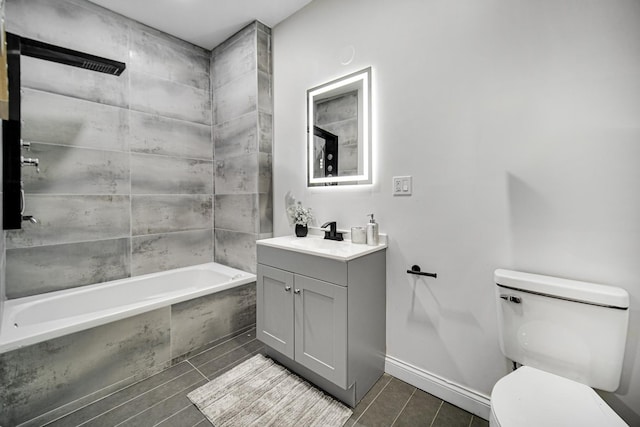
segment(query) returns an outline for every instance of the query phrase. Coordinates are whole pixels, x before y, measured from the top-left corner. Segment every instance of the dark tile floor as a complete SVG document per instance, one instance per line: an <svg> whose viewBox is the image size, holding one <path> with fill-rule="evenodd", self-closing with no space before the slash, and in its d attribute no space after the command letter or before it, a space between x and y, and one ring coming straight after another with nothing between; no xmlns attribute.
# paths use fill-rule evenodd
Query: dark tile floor
<svg viewBox="0 0 640 427"><path fill-rule="evenodd" d="M50 426L128 426L199 427L212 426L187 398L188 393L238 364L263 350L263 345L255 339L255 329L240 334L213 344L208 349L188 357L171 367L153 376L77 409L45 425ZM354 410L352 417L344 424L348 427L361 426L408 426L471 427L488 426L488 422L420 390L385 373Z"/></svg>

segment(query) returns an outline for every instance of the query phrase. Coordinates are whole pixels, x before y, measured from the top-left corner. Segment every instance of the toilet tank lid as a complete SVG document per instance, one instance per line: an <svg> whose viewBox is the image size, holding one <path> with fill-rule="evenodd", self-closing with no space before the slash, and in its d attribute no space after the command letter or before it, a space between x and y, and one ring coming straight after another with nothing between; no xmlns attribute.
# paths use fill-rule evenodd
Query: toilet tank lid
<svg viewBox="0 0 640 427"><path fill-rule="evenodd" d="M564 299L616 308L629 309L629 296L626 290L617 287L560 278L502 269L497 269L494 273L494 280L497 285L527 292L541 294Z"/></svg>

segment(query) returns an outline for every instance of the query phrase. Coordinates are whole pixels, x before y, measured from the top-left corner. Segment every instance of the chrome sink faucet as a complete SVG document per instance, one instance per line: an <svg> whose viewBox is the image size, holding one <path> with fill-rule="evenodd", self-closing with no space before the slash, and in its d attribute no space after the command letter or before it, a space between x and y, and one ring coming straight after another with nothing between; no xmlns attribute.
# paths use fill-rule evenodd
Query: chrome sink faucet
<svg viewBox="0 0 640 427"><path fill-rule="evenodd" d="M331 221L326 223L321 226L321 229L326 229L324 228L329 227L329 230L325 230L325 234L324 239L339 241L343 241L343 233L339 232L336 231L337 226L336 221Z"/></svg>

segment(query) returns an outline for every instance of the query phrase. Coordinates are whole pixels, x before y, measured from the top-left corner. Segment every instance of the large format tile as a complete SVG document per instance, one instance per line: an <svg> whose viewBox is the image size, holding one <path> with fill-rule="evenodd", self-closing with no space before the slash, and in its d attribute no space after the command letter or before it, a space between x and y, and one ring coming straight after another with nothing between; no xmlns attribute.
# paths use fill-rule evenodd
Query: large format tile
<svg viewBox="0 0 640 427"><path fill-rule="evenodd" d="M0 423L7 426L15 425L88 394L157 366L165 364L169 357L170 342L169 337L169 307L146 313L9 352L0 355L0 381L4 386L0 388L0 401L3 407L0 411Z"/></svg>
<svg viewBox="0 0 640 427"><path fill-rule="evenodd" d="M244 155L231 157L221 160L215 160L215 184L216 194L238 194L257 193L259 190L259 153L251 153Z"/></svg>
<svg viewBox="0 0 640 427"><path fill-rule="evenodd" d="M136 416L146 409L158 404L166 398L182 392L197 384L202 386L205 382L205 378L196 370L192 370L171 380L154 389L148 391L119 406L112 409L88 421L82 425L88 427L93 426L97 427L114 426L124 423Z"/></svg>
<svg viewBox="0 0 640 427"><path fill-rule="evenodd" d="M416 389L404 408L396 420L393 426L404 427L421 427L419 426L429 427L441 406L442 401L434 396L423 391Z"/></svg>
<svg viewBox="0 0 640 427"><path fill-rule="evenodd" d="M268 114L273 114L272 80L270 75L262 71L258 71L257 80L257 87L258 107L259 111Z"/></svg>
<svg viewBox="0 0 640 427"><path fill-rule="evenodd" d="M34 143L28 156L40 159L40 173L37 173L34 167L24 167L22 172L26 193L65 194L128 194L130 185L129 174L129 153L109 151L54 145Z"/></svg>
<svg viewBox="0 0 640 427"><path fill-rule="evenodd" d="M405 406L412 394L415 388L404 382L394 378L389 383L376 398L372 404L357 421L354 425L370 427L375 426L391 426L393 422Z"/></svg>
<svg viewBox="0 0 640 427"><path fill-rule="evenodd" d="M93 284L123 278L129 276L129 238L33 247L7 250L6 288L7 298L15 298L47 292Z"/></svg>
<svg viewBox="0 0 640 427"><path fill-rule="evenodd" d="M31 88L53 93L120 107L127 108L129 104L128 93L129 73L126 69L120 76L116 76L34 58L21 56L21 82L23 87Z"/></svg>
<svg viewBox="0 0 640 427"><path fill-rule="evenodd" d="M90 3L62 1L38 0L6 0L7 31L70 49L76 50L126 63L128 58L128 28L127 21L103 8L91 7Z"/></svg>
<svg viewBox="0 0 640 427"><path fill-rule="evenodd" d="M214 219L215 228L242 232L247 233L258 233L259 219L258 194L230 194L228 195L215 195L214 215Z"/></svg>
<svg viewBox="0 0 640 427"><path fill-rule="evenodd" d="M227 265L252 273L256 272L256 234L238 232L226 230L214 229L215 251L215 261Z"/></svg>
<svg viewBox="0 0 640 427"><path fill-rule="evenodd" d="M213 171L213 163L209 161L189 159L185 159L143 154L131 154L131 194L213 194L213 185L212 181Z"/></svg>
<svg viewBox="0 0 640 427"><path fill-rule="evenodd" d="M272 75L272 63L271 40L271 29L258 22L257 27L258 30L256 34L257 38L257 66L259 70Z"/></svg>
<svg viewBox="0 0 640 427"><path fill-rule="evenodd" d="M26 141L32 141L109 150L124 151L128 150L127 141L127 135L129 131L128 118L128 111L122 108L105 105L76 98L25 88L21 97L22 138Z"/></svg>
<svg viewBox="0 0 640 427"><path fill-rule="evenodd" d="M473 415L447 402L444 401L438 412L436 417L431 425L434 427L468 427L472 421Z"/></svg>
<svg viewBox="0 0 640 427"><path fill-rule="evenodd" d="M26 221L22 223L22 229L7 231L6 235L8 248L13 248L37 246L84 241L128 237L130 232L130 203L129 196L55 195L44 195L26 194L26 214L32 215L39 220L39 224L33 224Z"/></svg>
<svg viewBox="0 0 640 427"><path fill-rule="evenodd" d="M130 71L130 109L198 123L211 124L211 105L210 94L208 90L199 89L140 72Z"/></svg>
<svg viewBox="0 0 640 427"><path fill-rule="evenodd" d="M132 237L132 275L138 275L209 262L213 261L213 243L211 230L200 230L194 231L178 232Z"/></svg>
<svg viewBox="0 0 640 427"><path fill-rule="evenodd" d="M258 87L257 77L255 72L249 72L216 89L213 98L213 110L214 124L220 124L243 115L257 110L257 93Z"/></svg>
<svg viewBox="0 0 640 427"><path fill-rule="evenodd" d="M259 152L265 153L272 154L273 150L273 116L264 112L260 112L258 116L259 145Z"/></svg>
<svg viewBox="0 0 640 427"><path fill-rule="evenodd" d="M223 160L232 157L253 153L258 151L258 131L257 112L252 112L214 126L213 131L215 150L215 160Z"/></svg>
<svg viewBox="0 0 640 427"><path fill-rule="evenodd" d="M139 112L130 111L130 144L132 152L191 158L213 160L213 145L211 135L211 126Z"/></svg>
<svg viewBox="0 0 640 427"><path fill-rule="evenodd" d="M84 422L125 403L186 373L192 371L192 366L185 362L174 365L152 376L123 388L115 393L111 394L68 414L59 420L46 425L50 427L77 426Z"/></svg>
<svg viewBox="0 0 640 427"><path fill-rule="evenodd" d="M171 311L172 358L188 353L207 344L254 324L256 320L256 290L255 282L249 284L173 305Z"/></svg>
<svg viewBox="0 0 640 427"><path fill-rule="evenodd" d="M210 62L209 55L206 50L193 46L188 50L183 43L177 43L168 37L162 37L143 30L131 31L130 70L150 74L160 78L204 90L209 91L210 83L209 72Z"/></svg>
<svg viewBox="0 0 640 427"><path fill-rule="evenodd" d="M216 89L230 82L238 77L251 72L256 69L256 27L254 23L248 25L213 50L211 58L211 73L212 89Z"/></svg>
<svg viewBox="0 0 640 427"><path fill-rule="evenodd" d="M133 195L131 204L132 226L132 235L138 235L201 229L212 229L212 195Z"/></svg>

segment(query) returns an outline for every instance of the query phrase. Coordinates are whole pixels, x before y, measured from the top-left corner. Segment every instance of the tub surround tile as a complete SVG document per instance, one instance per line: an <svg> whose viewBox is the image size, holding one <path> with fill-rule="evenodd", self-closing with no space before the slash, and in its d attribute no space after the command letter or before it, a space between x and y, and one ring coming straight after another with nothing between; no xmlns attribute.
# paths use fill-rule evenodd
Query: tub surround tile
<svg viewBox="0 0 640 427"><path fill-rule="evenodd" d="M256 306L256 291L255 282L200 298L173 305L171 309L171 323L172 327L171 336L172 358L177 357L249 326L255 324Z"/></svg>
<svg viewBox="0 0 640 427"><path fill-rule="evenodd" d="M214 126L213 131L213 135L215 143L215 156L216 160L223 160L229 158L256 152L258 151L258 139L257 112L252 112Z"/></svg>
<svg viewBox="0 0 640 427"><path fill-rule="evenodd" d="M255 273L257 260L256 253L256 235L251 233L246 233L217 229L217 227L214 231L215 249L215 261L227 265L249 272Z"/></svg>
<svg viewBox="0 0 640 427"><path fill-rule="evenodd" d="M98 283L128 277L130 273L130 244L128 238L32 247L28 248L10 249L6 251L7 263L6 276L7 298L15 298Z"/></svg>
<svg viewBox="0 0 640 427"><path fill-rule="evenodd" d="M255 193L259 192L259 173L258 164L260 155L257 153L248 154L215 161L215 182L216 194L238 194Z"/></svg>
<svg viewBox="0 0 640 427"><path fill-rule="evenodd" d="M251 23L217 47L212 52L211 76L212 84L212 88L216 89L230 82L240 76L251 72L256 69L256 27L255 23Z"/></svg>
<svg viewBox="0 0 640 427"><path fill-rule="evenodd" d="M132 275L134 276L209 262L213 261L213 243L211 230L190 231L132 237Z"/></svg>
<svg viewBox="0 0 640 427"><path fill-rule="evenodd" d="M154 367L166 365L170 352L168 307L166 307L85 331L79 332L0 355L1 384L12 384L11 389L0 387L0 400L4 406L0 412L0 422L4 425L14 425L117 382ZM94 359L86 357L87 354L101 354L103 363L96 364Z"/></svg>
<svg viewBox="0 0 640 427"><path fill-rule="evenodd" d="M129 132L128 111L124 109L61 95L25 88L21 97L22 138L26 141L31 141L92 148L115 151L128 151L127 136Z"/></svg>
<svg viewBox="0 0 640 427"><path fill-rule="evenodd" d="M272 115L273 113L272 94L271 75L262 71L258 71L257 79L258 81L258 86L257 90L258 98L258 110L261 112Z"/></svg>
<svg viewBox="0 0 640 427"><path fill-rule="evenodd" d="M129 170L129 154L121 152L90 149L47 144L32 143L29 156L40 159L40 174L32 167L24 167L22 173L26 192L42 194L128 194L130 185Z"/></svg>
<svg viewBox="0 0 640 427"><path fill-rule="evenodd" d="M123 20L117 15L102 8L92 7L90 3L84 2L79 2L40 0L31 0L27 1L6 1L7 31L23 36L67 48L127 63L129 41L127 21ZM82 33L82 37L77 36Z"/></svg>
<svg viewBox="0 0 640 427"><path fill-rule="evenodd" d="M162 195L156 196L134 195L131 202L132 224L132 232L133 236L140 235L200 229L212 229L212 195Z"/></svg>
<svg viewBox="0 0 640 427"><path fill-rule="evenodd" d="M132 152L196 159L213 160L213 147L211 126L134 111L130 111L130 127L131 131L129 137Z"/></svg>
<svg viewBox="0 0 640 427"><path fill-rule="evenodd" d="M127 69L119 76L110 75L25 56L21 56L21 84L25 87L113 106L128 108L129 102L127 91L129 80L129 73ZM126 62L126 57L124 61L120 59L121 62Z"/></svg>
<svg viewBox="0 0 640 427"><path fill-rule="evenodd" d="M228 195L216 195L214 211L215 219L214 223L216 228L247 233L257 233L259 225L259 210L257 194L230 194Z"/></svg>
<svg viewBox="0 0 640 427"><path fill-rule="evenodd" d="M185 159L162 156L131 153L131 194L213 194L213 184L211 178L213 174L213 163L205 160Z"/></svg>
<svg viewBox="0 0 640 427"><path fill-rule="evenodd" d="M250 72L239 77L225 85L216 89L213 101L213 115L215 124L219 124L257 110L257 79L254 72Z"/></svg>
<svg viewBox="0 0 640 427"><path fill-rule="evenodd" d="M257 25L258 29L256 34L257 36L257 66L258 70L272 75L271 48L271 32L269 28L258 22Z"/></svg>
<svg viewBox="0 0 640 427"><path fill-rule="evenodd" d="M67 243L128 237L130 232L130 196L121 196L109 195L103 196L81 195L48 195L26 194L26 213L34 215L41 223L33 224L29 222L22 222L22 230L11 230L6 232L8 249L19 248Z"/></svg>
<svg viewBox="0 0 640 427"><path fill-rule="evenodd" d="M129 66L132 71L141 72L206 91L209 92L210 82L209 73L210 61L208 51L193 46L190 50L182 44L175 43L165 37L159 37L145 30L131 31L131 46Z"/></svg>
<svg viewBox="0 0 640 427"><path fill-rule="evenodd" d="M269 233L273 233L273 201L272 192L267 193L258 193L259 201L259 228L258 232L261 234Z"/></svg>
<svg viewBox="0 0 640 427"><path fill-rule="evenodd" d="M272 114L268 114L263 112L259 112L258 117L259 145L259 151L263 153L272 154L273 138L273 118Z"/></svg>
<svg viewBox="0 0 640 427"><path fill-rule="evenodd" d="M204 124L211 124L211 102L208 90L204 90L167 80L145 73L130 71L130 85L129 92L131 109L138 111Z"/></svg>
<svg viewBox="0 0 640 427"><path fill-rule="evenodd" d="M195 367L238 347L247 343L255 338L255 324L254 324L211 342L203 346L190 351L172 359L172 363L178 363L186 359Z"/></svg>

